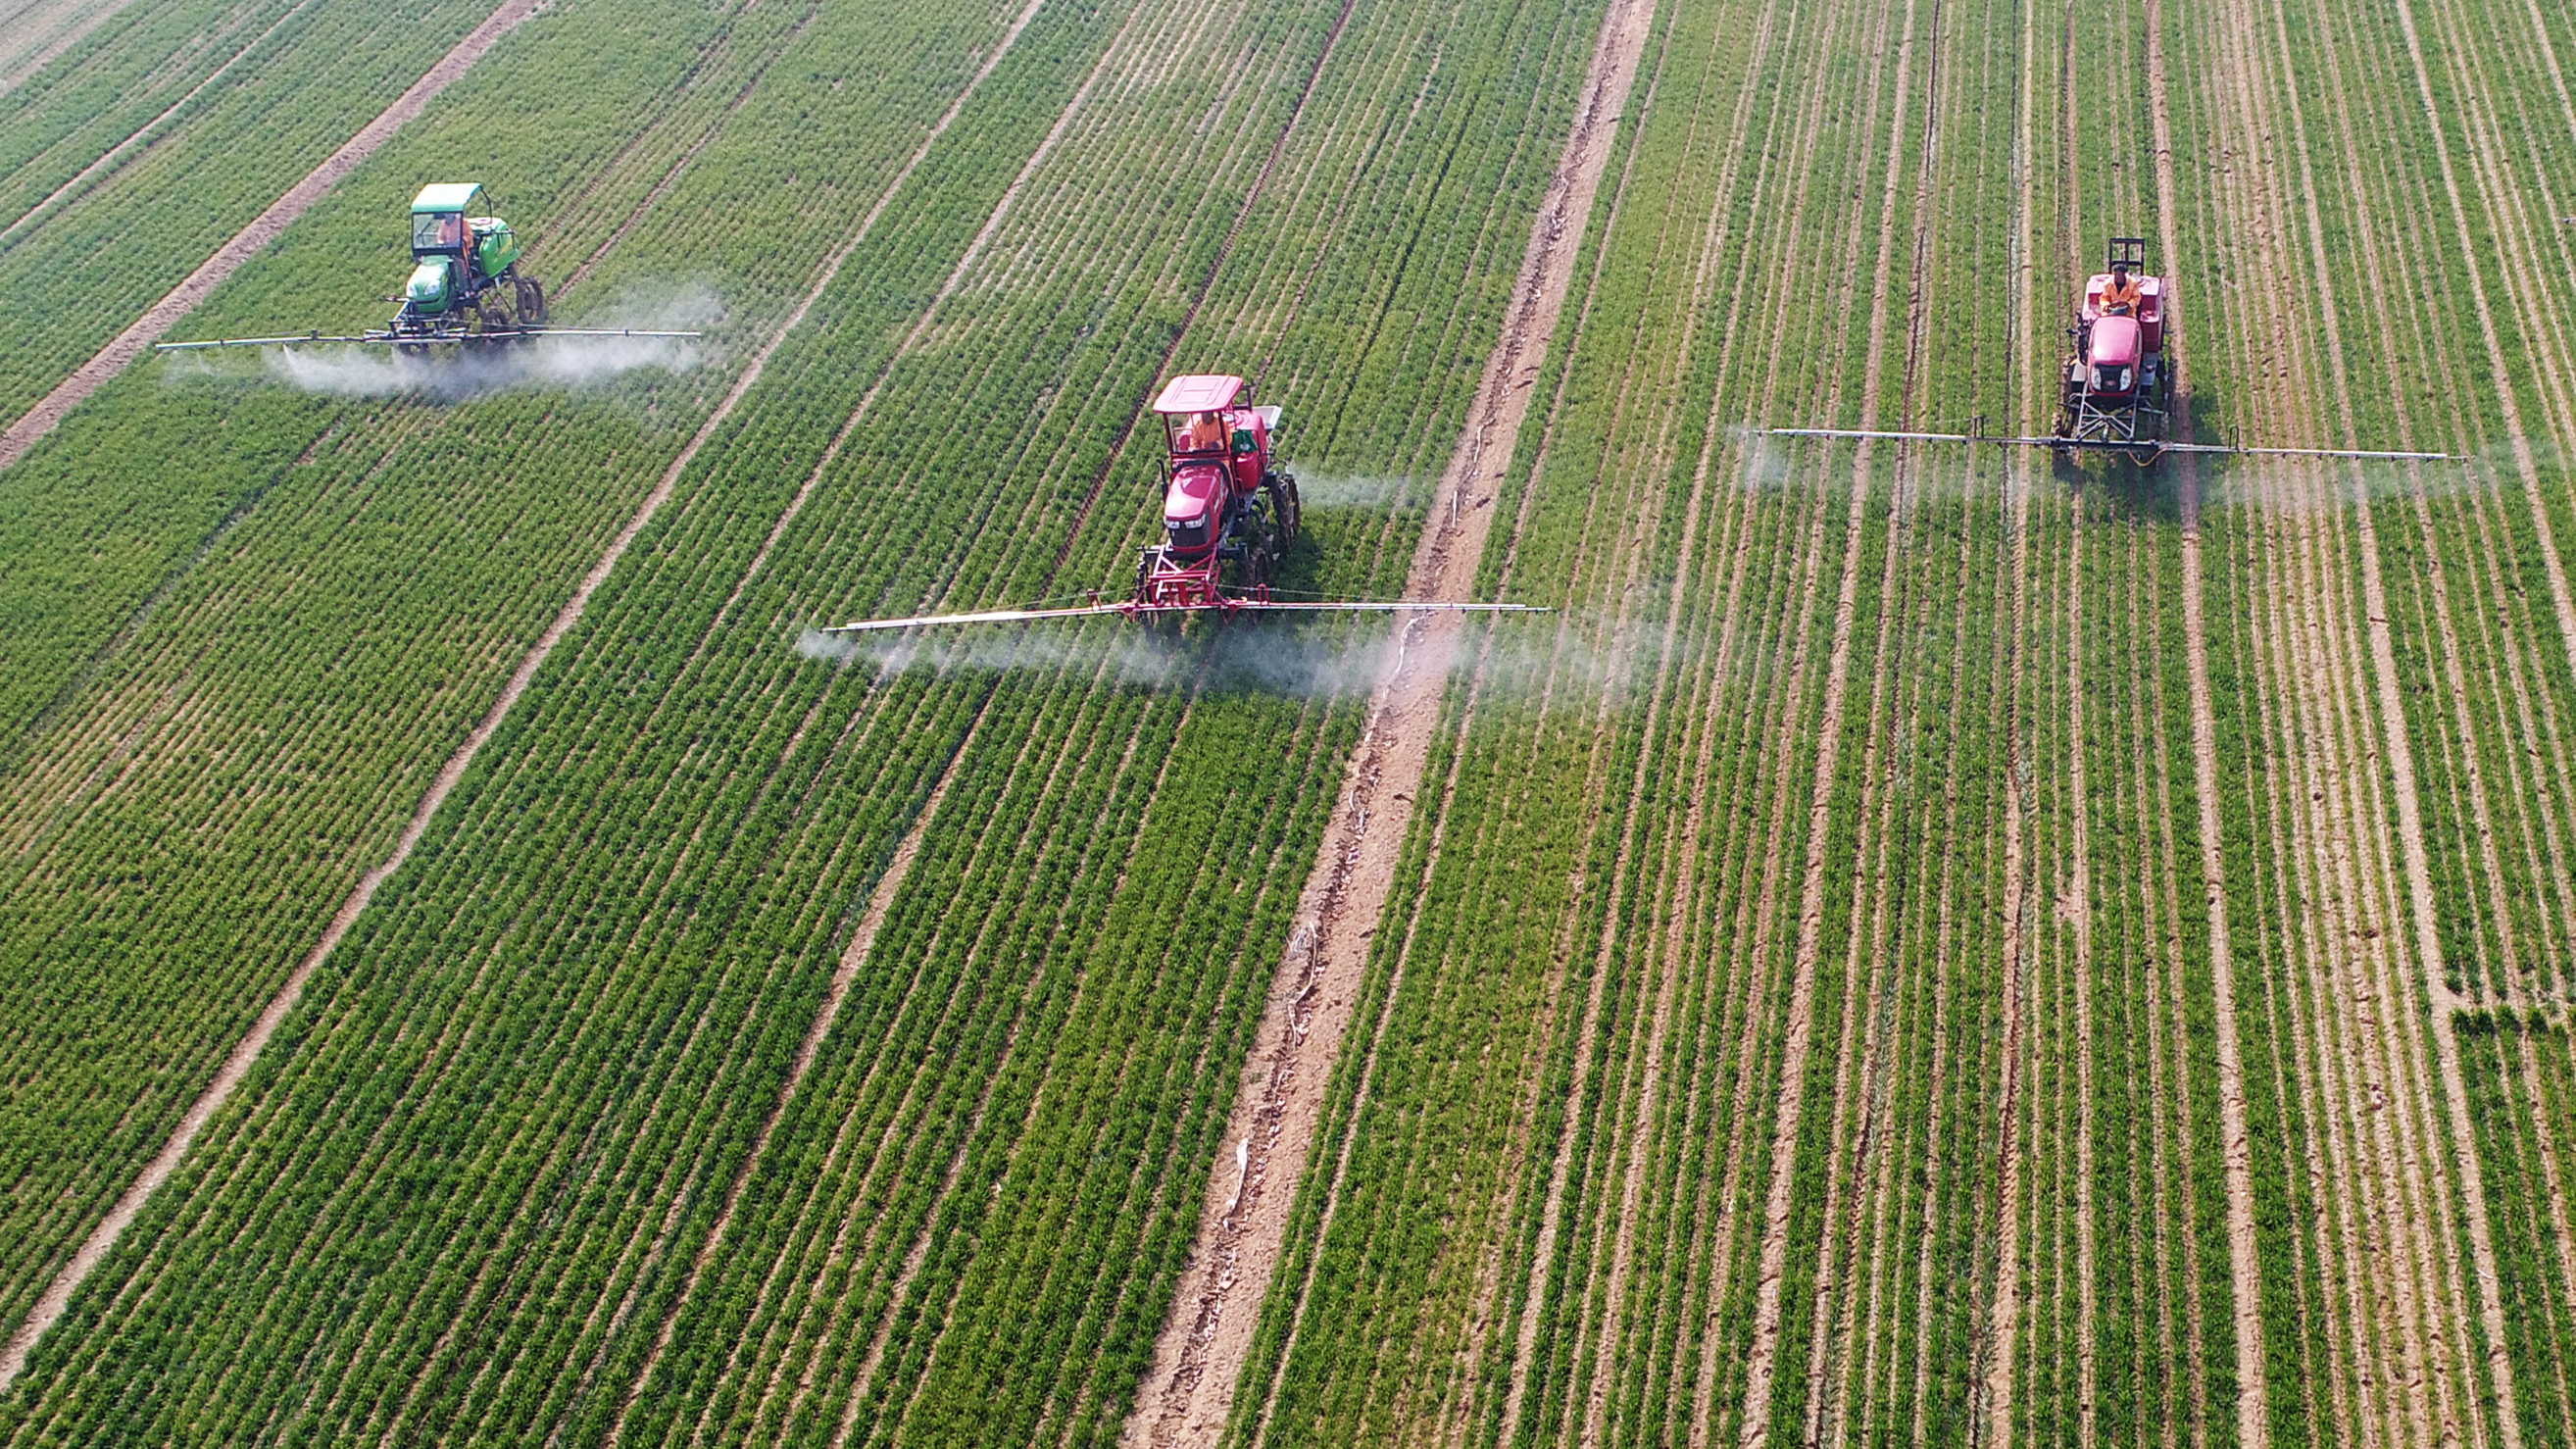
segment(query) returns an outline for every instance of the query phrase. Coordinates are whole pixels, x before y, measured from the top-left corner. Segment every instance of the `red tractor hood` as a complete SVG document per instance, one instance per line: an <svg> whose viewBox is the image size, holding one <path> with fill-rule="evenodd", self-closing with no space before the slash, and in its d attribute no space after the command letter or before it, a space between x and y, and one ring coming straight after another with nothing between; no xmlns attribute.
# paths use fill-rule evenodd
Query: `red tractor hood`
<svg viewBox="0 0 2576 1449"><path fill-rule="evenodd" d="M2132 366L2138 362L2141 354L2141 327L2137 318L2129 316L2104 316L2093 322L2090 337L2090 362L2095 366Z"/></svg>
<svg viewBox="0 0 2576 1449"><path fill-rule="evenodd" d="M1223 468L1215 463L1181 468L1173 477L1167 489L1163 512L1166 525L1185 525L1197 522L1221 508L1227 489Z"/></svg>

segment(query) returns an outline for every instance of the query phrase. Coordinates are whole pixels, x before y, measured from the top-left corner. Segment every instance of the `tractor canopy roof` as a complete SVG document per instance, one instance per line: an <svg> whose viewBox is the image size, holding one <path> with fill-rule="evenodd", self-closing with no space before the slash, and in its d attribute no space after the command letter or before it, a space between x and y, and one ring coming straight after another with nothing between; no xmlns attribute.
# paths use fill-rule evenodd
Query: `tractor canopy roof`
<svg viewBox="0 0 2576 1449"><path fill-rule="evenodd" d="M1181 414L1222 410L1232 406L1246 385L1242 378L1230 375L1181 375L1172 379L1153 403L1151 410L1160 414Z"/></svg>
<svg viewBox="0 0 2576 1449"><path fill-rule="evenodd" d="M412 213L458 212L470 209L476 201L481 191L480 183L433 183L423 187L411 205Z"/></svg>

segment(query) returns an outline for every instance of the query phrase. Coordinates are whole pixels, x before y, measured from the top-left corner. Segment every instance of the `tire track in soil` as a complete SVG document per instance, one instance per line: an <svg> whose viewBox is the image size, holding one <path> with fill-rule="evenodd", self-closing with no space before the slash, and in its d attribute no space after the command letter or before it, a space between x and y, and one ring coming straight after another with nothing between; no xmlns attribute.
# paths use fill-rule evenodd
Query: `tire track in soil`
<svg viewBox="0 0 2576 1449"><path fill-rule="evenodd" d="M1783 1294L1807 1063L1814 1030L1813 1007L1821 956L1828 829L1839 769L1862 549L1871 483L1872 443L1864 439L1854 450L1848 516L1811 791L1797 933L1766 1200L1739 1443L1749 1449L1770 1441L1770 1406L1785 1309ZM1905 147L1888 147L1859 428L1878 426ZM1923 291L1912 285L1899 412L1910 418L1921 359L1925 316ZM1918 44L1915 0L1907 0L1894 84L1891 130L1912 104L1912 69ZM1900 444L1895 455L1899 504L1890 511L1880 593L1882 605L1898 567L1910 453ZM1938 43L1940 0L1930 0L1934 53L1924 85L1925 147L1930 148L1940 115ZM1913 256L1918 268L1930 245L1931 210L1919 204L1928 177L1918 177Z"/></svg>
<svg viewBox="0 0 2576 1449"><path fill-rule="evenodd" d="M102 349L0 433L0 470L14 464L69 413L137 358L201 301L374 153L478 61L494 44L534 14L543 0L504 0L503 4L372 121L284 193ZM0 1359L0 1385L7 1381L10 1360Z"/></svg>
<svg viewBox="0 0 2576 1449"><path fill-rule="evenodd" d="M2067 570L2067 696L2073 839L2072 896L2074 951L2073 991L2076 1017L2076 1174L2075 1202L2077 1429L2079 1449L2096 1449L2099 1370L2095 1324L2098 1310L2095 1116L2092 928L2095 916L2091 862L2090 746L2085 720L2087 645L2082 605L2092 577L2085 570L2088 523L2105 527L2108 517L2096 519L2078 495L2067 511L2071 540ZM2066 0L2058 39L2059 228L2061 272L2074 275L2080 252L2077 189L2070 179L2081 175L2075 63L2075 0ZM2031 402L2050 412L2057 406L2054 368L2047 389L2036 391ZM2024 321L2036 325L2036 279L2024 290ZM2030 365L2036 369L2044 355L2026 327L2023 335ZM2133 558L2137 540L2134 524L2129 534Z"/></svg>
<svg viewBox="0 0 2576 1449"><path fill-rule="evenodd" d="M730 1232L733 1216L763 1162L776 1125L796 1096L859 973L953 782L971 755L967 748L990 716L998 691L989 691L976 708L962 746L949 757L922 808L907 828L836 971L776 1101L763 1120L728 1195L623 1402L609 1441L613 1445L674 1337L681 1313L693 1299L708 1267ZM896 365L929 335L941 307L963 284L1034 177L1086 104L1145 10L1134 9L1031 156L1010 184L945 281L842 426L765 541L725 606L729 612L811 497L840 449L888 385ZM1168 370L1222 269L1226 254L1264 188L1351 15L1357 0L1345 1L1301 93L1167 349L1155 376ZM851 1397L835 1443L849 1432L902 1296L926 1257L939 1203L946 1201L964 1161L962 1148L896 1286L877 1345ZM1068 530L1068 539L1078 534L1105 479L1136 430L1132 417ZM1031 0L973 82L988 76L1046 0ZM868 216L871 225L938 136L936 129ZM941 122L943 130L972 94L972 84ZM1069 541L1047 577L1050 587L1070 550ZM818 699L805 724L818 717L825 701ZM806 732L801 726L787 752Z"/></svg>
<svg viewBox="0 0 2576 1449"><path fill-rule="evenodd" d="M406 863L440 807L562 639L580 620L591 598L673 491L683 473L765 370L765 366L822 295L948 125L1010 47L1003 42L847 239L829 256L800 304L775 328L736 380L509 678L495 704L436 775L386 860L365 875L333 917L323 936L288 979L143 1173L78 1250L0 1354L0 1394L22 1373L34 1345L67 1308L71 1295L101 1262L155 1191L173 1172L205 1125L226 1103L296 1004L314 972L345 937L380 886ZM537 0L510 0L476 36L515 13L511 26L525 19ZM503 33L497 30L438 83L442 89ZM1045 0L1032 0L1009 35L1013 41ZM420 90L418 85L368 129L373 131ZM371 152L401 123L397 120L367 146ZM440 66L443 71L467 49L462 43ZM422 95L410 114L428 102Z"/></svg>
<svg viewBox="0 0 2576 1449"><path fill-rule="evenodd" d="M2218 803L2219 777L2213 690L2210 676L2198 473L2191 454L2176 457L2182 521L2183 611L2201 859L2208 919L2221 1122L2222 1166L2227 1206L2238 1397L2238 1440L2247 1449L2267 1449L2270 1423L2262 1337L2260 1268L2257 1253L2242 1049L2239 1041L2222 829ZM2165 255L2173 256L2180 231L2164 48L2162 0L2145 0L2149 93L2159 228ZM2170 429L2175 437L2192 437L2186 354L2174 348Z"/></svg>
<svg viewBox="0 0 2576 1449"><path fill-rule="evenodd" d="M1306 950L1292 952L1272 986L1224 1140L1250 1144L1232 1201L1224 1196L1230 1153L1213 1166L1202 1222L1122 1443L1132 1445L1211 1444L1226 1426L1260 1306L1276 1269L1295 1189L1312 1150L1325 1081L1347 1033L1366 961L1365 933L1384 913L1440 711L1459 631L1458 615L1408 622L1372 696L1368 723L1327 825L1322 852L1298 904ZM1463 597L1472 590L1493 515L1470 498L1474 486L1506 469L1530 401L1514 380L1543 361L1569 287L1619 114L1642 56L1652 20L1650 0L1611 0L1565 151L1539 210L1504 327L1469 410L1470 424L1442 479L1453 504L1422 534L1408 578L1406 597ZM1499 443L1499 466L1485 451Z"/></svg>
<svg viewBox="0 0 2576 1449"><path fill-rule="evenodd" d="M2422 1045L2412 1029L2419 1015L2429 1018L2458 1180L2429 1192L2422 1181L2424 1148L2410 1147L2406 1164L2415 1181L2413 1222L2433 1203L2453 1315L2461 1312L2457 1241L2448 1206L2454 1199L2465 1205L2489 1363L2499 1404L2498 1429L2507 1449L2519 1449L2520 1438L2492 1238L2451 1011L2454 1001L2446 980L2411 742L2400 696L2391 628L2372 511L2359 467L2351 469L2360 501L2352 506L2364 608L2364 627L2379 722L2378 750L2385 753L2419 969L2402 980L2383 978L2384 999L2397 1004L2408 1073L2422 1080ZM2302 173L2312 276L2327 338L2324 346L2341 418L2356 417L2334 291L2322 285L2331 274L2304 123L2293 89L2290 116ZM2322 48L2332 93L2344 93L2340 62L2331 43ZM2449 1350L2464 1367L2471 1357L2462 1326L2455 1323ZM2381 281L2378 250L2365 248L2364 266L2375 284ZM2358 172L2346 178L2356 198L2368 196ZM2341 119L2348 155L2353 155L2347 116ZM2459 1409L2475 1420L2475 1394ZM2385 348L2388 319L2380 313L2378 330ZM2275 0L2274 12L2284 31L2288 20ZM2342 445L2356 446L2346 426ZM2331 679L2348 679L2349 670L2336 670ZM2418 986L2426 993L2420 1003L2410 988Z"/></svg>
<svg viewBox="0 0 2576 1449"><path fill-rule="evenodd" d="M2031 470L2027 452L2015 452L2005 471L2010 541L2010 615L2005 802L2005 849L2003 898L2008 915L2004 945L2005 993L1999 1143L1998 1266L1985 1346L1993 1361L1984 1380L1989 1444L2011 1444L2018 1325L2023 1151L2016 1135L2024 1034L2025 973L2031 928L2026 836L2030 809L2024 798L2031 776L2023 720L2030 601L2029 560ZM2031 133L2035 39L2032 12L2026 10L2016 131L2016 206L2008 231L2020 261L2016 273L2014 345L2026 418L2039 395L2041 359L2035 328L2035 270L2027 263L2035 201ZM2079 798L2075 831L2080 847L2085 835ZM2071 621L2067 638L2080 651L2080 629ZM2080 702L2073 739L2082 740Z"/></svg>

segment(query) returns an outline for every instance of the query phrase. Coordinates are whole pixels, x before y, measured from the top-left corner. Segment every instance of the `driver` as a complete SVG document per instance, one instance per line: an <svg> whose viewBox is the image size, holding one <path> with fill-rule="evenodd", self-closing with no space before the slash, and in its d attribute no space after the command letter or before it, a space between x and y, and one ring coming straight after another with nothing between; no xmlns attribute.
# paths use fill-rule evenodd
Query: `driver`
<svg viewBox="0 0 2576 1449"><path fill-rule="evenodd" d="M1201 412L1193 415L1184 433L1184 448L1188 451L1201 451L1216 448L1223 439L1218 417L1212 412Z"/></svg>
<svg viewBox="0 0 2576 1449"><path fill-rule="evenodd" d="M2103 315L2116 316L2130 316L2135 314L2141 299L2141 289L2137 281L2131 277L2125 263L2114 263L2110 280L2101 293L2100 308Z"/></svg>

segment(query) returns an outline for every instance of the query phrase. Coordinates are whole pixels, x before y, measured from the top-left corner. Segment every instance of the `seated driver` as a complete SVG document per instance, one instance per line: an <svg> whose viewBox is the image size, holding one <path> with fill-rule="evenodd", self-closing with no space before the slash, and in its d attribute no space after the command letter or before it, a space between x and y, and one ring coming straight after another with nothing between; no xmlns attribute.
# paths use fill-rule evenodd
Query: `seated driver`
<svg viewBox="0 0 2576 1449"><path fill-rule="evenodd" d="M1185 433L1184 446L1187 451L1201 451L1216 448L1222 440L1222 430L1217 416L1212 412L1201 412L1193 415Z"/></svg>
<svg viewBox="0 0 2576 1449"><path fill-rule="evenodd" d="M2131 277L2124 262L2113 266L2110 280L2101 293L2100 308L2103 315L2116 316L2135 316L2141 300L2141 289L2137 281Z"/></svg>

